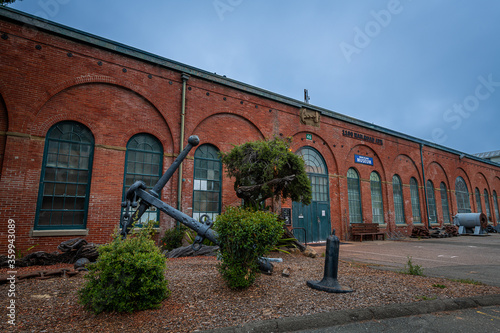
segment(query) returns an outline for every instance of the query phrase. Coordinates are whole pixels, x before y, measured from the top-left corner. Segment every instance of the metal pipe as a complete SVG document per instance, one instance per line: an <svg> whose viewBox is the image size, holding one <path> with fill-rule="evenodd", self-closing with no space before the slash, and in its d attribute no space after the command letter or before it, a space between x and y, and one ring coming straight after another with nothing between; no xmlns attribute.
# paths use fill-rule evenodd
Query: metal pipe
<svg viewBox="0 0 500 333"><path fill-rule="evenodd" d="M181 77L182 77L182 85L181 118L181 126L180 147L180 151L183 151L183 147L185 131L185 117L186 95L186 86L187 80L191 77L187 74L183 73ZM178 181L177 206L177 210L181 210L182 200L183 169L182 164L179 166Z"/></svg>
<svg viewBox="0 0 500 333"><path fill-rule="evenodd" d="M424 186L424 195L427 218L428 226L430 229L430 218L428 205L427 196L427 190L425 172L424 168L423 155L423 149L424 145L422 142L420 145L420 149L421 163Z"/></svg>

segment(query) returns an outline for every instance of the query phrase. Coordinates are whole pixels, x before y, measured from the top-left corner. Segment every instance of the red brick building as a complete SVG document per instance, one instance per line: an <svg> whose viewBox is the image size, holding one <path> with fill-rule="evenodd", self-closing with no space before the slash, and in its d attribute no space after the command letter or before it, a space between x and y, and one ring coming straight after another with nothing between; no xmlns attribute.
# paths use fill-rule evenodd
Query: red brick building
<svg viewBox="0 0 500 333"><path fill-rule="evenodd" d="M456 212L485 212L494 226L499 222L500 165L495 163L264 90L111 41L47 21L11 9L1 8L0 16L0 253L6 253L9 219L15 222L16 248L22 252L35 245L37 250L53 250L61 241L81 236L94 243L108 242L120 218L124 189L136 179L143 179L151 186L182 149L190 135L198 135L201 142L183 163L182 173L177 172L161 194L164 201L195 217L203 213L217 215L225 205L239 204L240 200L235 196L231 180L223 174L216 152L229 150L235 144L278 136L293 138L292 150L304 156L313 186L313 202L308 208L292 202L282 205L291 209L292 227L306 228L308 241L322 241L335 227L342 240L349 237L349 224L363 221L377 223L386 232L407 232L412 225L438 226L449 223ZM174 220L151 210L146 219L160 219L160 232L172 226Z"/></svg>

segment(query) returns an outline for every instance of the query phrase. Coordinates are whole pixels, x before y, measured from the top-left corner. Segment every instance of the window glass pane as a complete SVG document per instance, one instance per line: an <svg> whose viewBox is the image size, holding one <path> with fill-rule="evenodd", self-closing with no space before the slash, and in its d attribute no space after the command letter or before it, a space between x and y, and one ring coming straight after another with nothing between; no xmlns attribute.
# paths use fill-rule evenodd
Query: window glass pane
<svg viewBox="0 0 500 333"><path fill-rule="evenodd" d="M79 171L77 170L68 170L67 177L67 181L71 183L77 183L78 181Z"/></svg>
<svg viewBox="0 0 500 333"><path fill-rule="evenodd" d="M420 206L419 194L418 189L418 185L416 179L412 177L410 181L410 192L411 196L412 210L413 222L416 223L421 223Z"/></svg>
<svg viewBox="0 0 500 333"><path fill-rule="evenodd" d="M55 189L54 194L60 196L64 195L66 190L66 183L59 183L55 184Z"/></svg>
<svg viewBox="0 0 500 333"><path fill-rule="evenodd" d="M43 192L44 196L52 196L53 194L54 188L54 184L52 183L47 183L49 182L45 183L44 184L44 190Z"/></svg>
<svg viewBox="0 0 500 333"><path fill-rule="evenodd" d="M204 144L197 148L194 156L195 160L194 162L195 168L194 172L193 193L193 216L197 221L202 215L206 214L209 215L212 220L220 213L221 180L221 173L222 165L219 159L217 148L209 144Z"/></svg>
<svg viewBox="0 0 500 333"><path fill-rule="evenodd" d="M134 183L139 180L144 182L150 190L158 181L162 174L163 151L162 146L158 139L149 134L142 133L133 136L127 144L123 190L123 200L125 200L125 195L128 188ZM136 227L141 227L141 225L150 221L159 222L159 211L154 207L150 207L142 216L139 224L136 224Z"/></svg>
<svg viewBox="0 0 500 333"><path fill-rule="evenodd" d="M311 182L312 197L312 201L319 202L317 201L325 202L329 202L329 189L327 168L321 155L316 150L309 147L302 147L297 151L296 155L301 156L304 160L306 168L306 172Z"/></svg>
<svg viewBox="0 0 500 333"><path fill-rule="evenodd" d="M398 175L394 175L393 178L393 191L394 203L395 217L395 221L397 224L401 224L405 223L404 210L404 202L403 197L402 186L401 181Z"/></svg>
<svg viewBox="0 0 500 333"><path fill-rule="evenodd" d="M52 202L53 204L51 208L54 209L59 209L57 210L68 208L66 209L71 209L74 207L65 207L65 197L52 197Z"/></svg>
<svg viewBox="0 0 500 333"><path fill-rule="evenodd" d="M296 155L300 156L304 159L306 167L306 172L308 173L323 174L327 174L327 169L322 157L317 151L311 148L307 147L302 147L297 151Z"/></svg>
<svg viewBox="0 0 500 333"><path fill-rule="evenodd" d="M50 225L51 217L51 212L49 211L41 210L38 217L38 225L41 226L46 226Z"/></svg>
<svg viewBox="0 0 500 333"><path fill-rule="evenodd" d="M51 209L52 207L52 203L53 197L49 196L44 196L42 200L42 209Z"/></svg>
<svg viewBox="0 0 500 333"><path fill-rule="evenodd" d="M471 210L469 198L469 194L468 189L463 178L461 177L457 177L455 184L455 190L458 212L459 213L469 213L473 212Z"/></svg>
<svg viewBox="0 0 500 333"><path fill-rule="evenodd" d="M446 186L444 183L441 183L440 188L443 216L443 222L446 223L451 223L451 221L449 211L448 196Z"/></svg>
<svg viewBox="0 0 500 333"><path fill-rule="evenodd" d="M429 216L429 222L432 223L437 223L437 213L435 197L434 188L432 181L428 180L427 183L427 193Z"/></svg>
<svg viewBox="0 0 500 333"><path fill-rule="evenodd" d="M486 189L484 191L484 195L485 205L486 215L488 219L488 221L491 220L493 220L491 214L489 200L489 195Z"/></svg>
<svg viewBox="0 0 500 333"><path fill-rule="evenodd" d="M476 187L475 192L475 196L476 200L477 210L478 213L482 213L482 208L480 194L478 187L477 189Z"/></svg>
<svg viewBox="0 0 500 333"><path fill-rule="evenodd" d="M67 196L75 197L77 193L77 185L75 184L70 184L70 183L66 185L66 189L65 194Z"/></svg>
<svg viewBox="0 0 500 333"><path fill-rule="evenodd" d="M495 212L495 216L497 223L498 224L500 217L499 208L498 199L496 191L493 191L493 201Z"/></svg>
<svg viewBox="0 0 500 333"><path fill-rule="evenodd" d="M54 154L50 153L48 154L47 155L47 159L46 166L49 167L56 167L57 165L57 154Z"/></svg>
<svg viewBox="0 0 500 333"><path fill-rule="evenodd" d="M356 170L352 168L350 168L347 173L348 197L349 209L349 213L350 223L362 223L362 217L360 189L359 176Z"/></svg>
<svg viewBox="0 0 500 333"><path fill-rule="evenodd" d="M381 183L379 175L375 172L372 172L370 176L371 197L372 205L372 211L373 223L383 224L384 222L383 201L382 196Z"/></svg>
<svg viewBox="0 0 500 333"><path fill-rule="evenodd" d="M61 211L52 211L51 217L50 224L54 226L61 226L62 224L62 218L63 212Z"/></svg>

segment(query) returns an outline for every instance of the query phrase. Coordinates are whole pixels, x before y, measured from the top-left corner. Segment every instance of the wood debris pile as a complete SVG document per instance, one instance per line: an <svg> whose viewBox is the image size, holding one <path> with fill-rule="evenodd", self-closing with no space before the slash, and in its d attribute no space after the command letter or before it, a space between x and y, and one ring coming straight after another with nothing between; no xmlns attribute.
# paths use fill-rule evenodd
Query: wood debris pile
<svg viewBox="0 0 500 333"><path fill-rule="evenodd" d="M454 225L447 225L442 228L432 228L428 229L427 227L421 226L414 226L411 233L410 237L415 238L438 238L453 237L458 236L458 227Z"/></svg>

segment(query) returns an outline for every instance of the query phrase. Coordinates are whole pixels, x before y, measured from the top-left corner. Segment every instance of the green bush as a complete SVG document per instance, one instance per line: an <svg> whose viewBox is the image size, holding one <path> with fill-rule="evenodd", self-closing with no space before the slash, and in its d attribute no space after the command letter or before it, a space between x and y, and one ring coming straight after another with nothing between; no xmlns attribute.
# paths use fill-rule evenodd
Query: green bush
<svg viewBox="0 0 500 333"><path fill-rule="evenodd" d="M412 275L424 276L423 271L423 269L421 265L413 264L412 262L412 258L408 256L407 259L408 257L407 265L406 263L405 268L401 273Z"/></svg>
<svg viewBox="0 0 500 333"><path fill-rule="evenodd" d="M258 262L258 258L264 256L272 250L280 237L283 233L283 223L278 220L277 216L269 212L259 211L253 211L241 208L229 207L225 213L217 217L214 225L214 229L218 234L218 238L220 246L220 253L221 263L219 266L219 271L229 287L232 289L243 289L248 287L253 284L259 271Z"/></svg>
<svg viewBox="0 0 500 333"><path fill-rule="evenodd" d="M160 303L169 295L168 282L165 278L166 260L150 236L151 228L145 228L134 235L130 235L123 241L119 235L115 235L114 240L110 243L98 247L99 258L95 264L90 265L84 286L78 292L80 302L88 309L96 313L107 312L129 312L159 307Z"/></svg>
<svg viewBox="0 0 500 333"><path fill-rule="evenodd" d="M186 231L187 231L187 227L181 225L177 227L176 227L166 230L164 235L162 239L161 240L161 246L163 250L171 251L172 250L176 248L178 248L182 246L182 242Z"/></svg>

